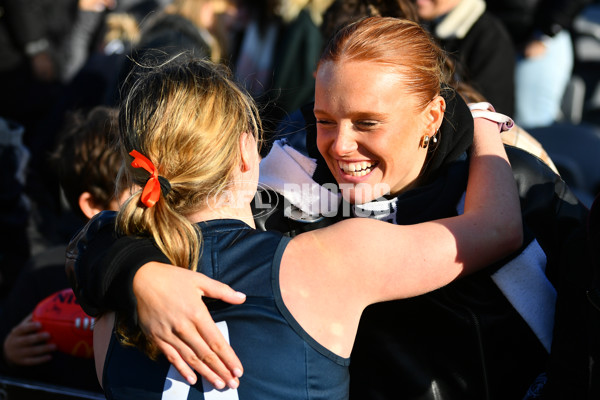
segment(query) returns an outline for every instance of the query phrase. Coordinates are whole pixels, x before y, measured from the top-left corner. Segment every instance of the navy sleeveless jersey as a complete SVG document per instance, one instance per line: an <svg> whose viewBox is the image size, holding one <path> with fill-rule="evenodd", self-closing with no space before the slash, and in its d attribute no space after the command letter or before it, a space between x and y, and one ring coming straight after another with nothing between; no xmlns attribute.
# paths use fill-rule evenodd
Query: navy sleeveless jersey
<svg viewBox="0 0 600 400"><path fill-rule="evenodd" d="M225 283L247 295L245 304L231 305L217 301L208 304L211 314L239 357L244 367L244 375L237 390L218 391L200 377L197 384L190 387L163 356L154 362L135 348L121 345L113 332L104 367L103 384L107 399L200 399L213 400L226 399L239 400L347 399L349 380L348 367L349 359L337 356L313 340L296 322L283 303L279 287L279 271L280 261L289 238L274 232L256 231L238 220L215 220L199 224L203 234L203 244L199 271L210 277Z"/></svg>

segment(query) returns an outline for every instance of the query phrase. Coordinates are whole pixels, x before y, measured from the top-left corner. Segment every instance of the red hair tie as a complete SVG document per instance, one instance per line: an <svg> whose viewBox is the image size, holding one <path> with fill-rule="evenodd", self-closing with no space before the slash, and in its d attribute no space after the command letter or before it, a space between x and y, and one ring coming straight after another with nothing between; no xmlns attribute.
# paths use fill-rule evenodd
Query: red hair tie
<svg viewBox="0 0 600 400"><path fill-rule="evenodd" d="M160 197L161 187L157 170L153 163L147 158L136 150L132 150L129 154L135 159L131 163L132 167L137 168L142 168L151 174L144 187L141 196L141 202L149 208L154 206Z"/></svg>

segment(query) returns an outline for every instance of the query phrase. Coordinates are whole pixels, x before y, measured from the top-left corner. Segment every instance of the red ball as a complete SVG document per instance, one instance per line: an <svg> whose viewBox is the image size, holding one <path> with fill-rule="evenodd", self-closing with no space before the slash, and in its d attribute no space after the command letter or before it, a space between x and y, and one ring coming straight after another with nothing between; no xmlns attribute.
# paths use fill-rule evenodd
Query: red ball
<svg viewBox="0 0 600 400"><path fill-rule="evenodd" d="M78 303L71 288L62 290L51 295L46 298L39 303L34 310L32 319L41 323L43 331L48 332L51 336L49 342L56 344L58 351L78 357L89 358L93 358L93 328L95 319L86 314Z"/></svg>

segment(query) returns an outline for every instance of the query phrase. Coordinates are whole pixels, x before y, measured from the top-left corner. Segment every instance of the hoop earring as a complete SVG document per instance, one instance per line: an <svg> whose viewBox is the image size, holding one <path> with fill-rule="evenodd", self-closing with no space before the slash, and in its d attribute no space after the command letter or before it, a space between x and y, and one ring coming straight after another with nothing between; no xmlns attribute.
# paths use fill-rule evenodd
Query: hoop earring
<svg viewBox="0 0 600 400"><path fill-rule="evenodd" d="M424 135L421 140L420 145L420 147L426 149L428 147L430 140L430 139L429 135Z"/></svg>

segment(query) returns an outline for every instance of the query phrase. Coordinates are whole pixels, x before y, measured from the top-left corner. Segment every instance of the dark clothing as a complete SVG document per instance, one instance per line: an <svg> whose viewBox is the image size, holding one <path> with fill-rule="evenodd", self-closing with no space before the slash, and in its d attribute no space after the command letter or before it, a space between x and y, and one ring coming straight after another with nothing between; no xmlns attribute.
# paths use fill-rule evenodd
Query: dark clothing
<svg viewBox="0 0 600 400"><path fill-rule="evenodd" d="M514 115L515 98L514 87L515 51L507 32L500 22L487 11L477 21L462 40L454 38L440 40L442 47L457 59L456 67L458 75L482 94L492 104L498 112L508 115Z"/></svg>
<svg viewBox="0 0 600 400"><path fill-rule="evenodd" d="M591 286L587 293L589 314L588 342L591 348L590 352L591 366L590 382L591 386L588 399L593 399L600 398L600 340L597 339L600 337L600 195L598 195L595 200L591 208L588 229L588 248L590 249L593 272L593 278Z"/></svg>
<svg viewBox="0 0 600 400"><path fill-rule="evenodd" d="M64 48L64 45L76 16L77 8L77 0L33 0L25 2L18 0L1 0L0 5L1 12L0 19L0 84L3 89L3 94L0 98L0 116L16 120L29 128L35 127L35 123L45 116L50 110L53 102L58 99L60 88L51 83L40 82L35 79L31 69L30 58L33 54L43 50L51 56L58 74Z"/></svg>
<svg viewBox="0 0 600 400"><path fill-rule="evenodd" d="M442 47L455 61L456 72L459 79L471 85L489 101L495 108L499 112L510 116L514 115L515 99L514 85L515 85L514 77L516 54L510 36L500 21L490 13L484 11L474 23L465 20L455 24L449 32L448 28L442 33L437 30L441 23L448 22L452 14L441 17L436 21L431 23L430 30ZM461 31L464 29L469 29L463 37Z"/></svg>
<svg viewBox="0 0 600 400"><path fill-rule="evenodd" d="M544 34L551 37L563 29L570 29L573 21L585 6L590 3L590 0L486 0L488 11L498 17L506 27L513 40L518 50L522 50L522 46L532 39L535 34Z"/></svg>
<svg viewBox="0 0 600 400"><path fill-rule="evenodd" d="M25 193L25 172L28 165L29 151L21 144L24 130L22 126L12 121L4 120L0 116L0 233L0 304L11 289L22 267L30 257L30 244L26 225L30 215L30 208Z"/></svg>
<svg viewBox="0 0 600 400"><path fill-rule="evenodd" d="M164 62L181 53L185 53L196 58L211 58L211 48L207 41L208 32L197 26L190 20L180 15L174 14L168 14L163 12L149 18L143 25L140 41L133 49L129 57L125 59L121 67L119 80L122 83L137 63L153 65Z"/></svg>
<svg viewBox="0 0 600 400"><path fill-rule="evenodd" d="M312 20L308 11L302 10L293 21L286 23L279 21L272 22L279 28L270 66L272 70L272 81L260 83L264 85L265 92L255 97L261 111L261 117L265 134L266 144L263 148L263 157L268 151L275 131L279 123L291 113L307 103L313 101L315 83L314 74L323 46L323 39L319 29ZM240 57L240 47L233 52L232 59L233 66ZM239 46L243 40L243 34L235 40Z"/></svg>
<svg viewBox="0 0 600 400"><path fill-rule="evenodd" d="M64 41L69 33L77 12L77 0L32 0L25 2L18 0L1 0L0 5L3 11L0 21L0 64L0 71L7 71L25 63L27 44L44 39L48 41L48 49L58 57L63 48Z"/></svg>
<svg viewBox="0 0 600 400"><path fill-rule="evenodd" d="M240 221L232 220L213 220L197 224L202 229L203 249L198 268L199 272L225 283L247 295L246 301L240 305L231 305L220 302L214 302L207 304L211 314L234 348L245 369L244 380L237 390L238 398L263 400L272 399L316 399L331 400L347 398L349 376L348 369L349 359L340 357L320 345L303 330L293 317L283 302L279 282L279 272L280 262L289 239L279 233L257 231ZM121 345L113 332L104 366L103 385L107 399L161 399L171 388L170 376L173 368L165 358L160 356L156 363L134 347ZM200 378L197 384L191 387L185 383L184 391L189 391L186 397L177 398L204 399L203 392L214 390L210 384L204 387ZM124 238L130 244L128 251L134 258L137 253L144 254L152 241ZM110 236L114 229L109 225L105 232Z"/></svg>
<svg viewBox="0 0 600 400"><path fill-rule="evenodd" d="M273 87L277 92L274 106L284 112L276 115L278 120L290 112L313 100L315 83L314 74L323 44L323 40L318 29L307 11L302 11L292 23L283 26L282 31L278 40L275 53L273 77Z"/></svg>

